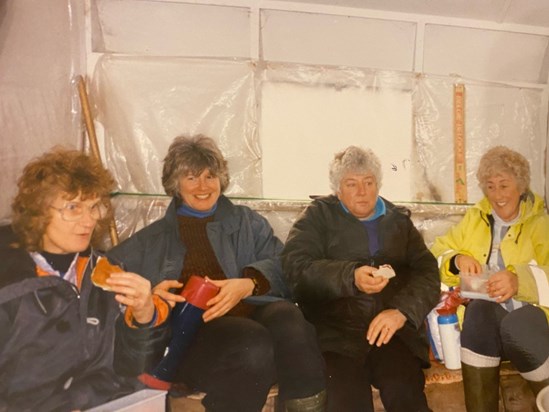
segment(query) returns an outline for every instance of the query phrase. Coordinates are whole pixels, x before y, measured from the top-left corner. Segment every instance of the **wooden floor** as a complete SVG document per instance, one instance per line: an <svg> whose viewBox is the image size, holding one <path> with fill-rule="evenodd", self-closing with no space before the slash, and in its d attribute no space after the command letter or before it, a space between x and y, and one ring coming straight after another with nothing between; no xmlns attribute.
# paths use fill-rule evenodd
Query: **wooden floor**
<svg viewBox="0 0 549 412"><path fill-rule="evenodd" d="M433 412L465 412L465 406L461 371L449 371L443 365L436 362L432 362L432 367L426 371L426 387L425 391L427 396L429 405ZM535 412L535 398L528 385L516 370L512 369L508 364L503 364L501 369L500 386L500 399L499 412ZM384 411L381 402L375 412L380 412Z"/></svg>
<svg viewBox="0 0 549 412"><path fill-rule="evenodd" d="M432 368L426 371L426 387L425 391L428 399L429 405L433 412L465 412L462 380L460 371L449 371L443 365L433 362ZM536 412L535 399L527 384L518 373L509 367L504 365L501 372L500 387L500 412ZM171 412L205 412L200 402L202 395L196 395L189 398L169 398ZM274 390L262 412L273 412L277 410L275 392ZM375 412L385 412L379 397L378 392L374 390Z"/></svg>

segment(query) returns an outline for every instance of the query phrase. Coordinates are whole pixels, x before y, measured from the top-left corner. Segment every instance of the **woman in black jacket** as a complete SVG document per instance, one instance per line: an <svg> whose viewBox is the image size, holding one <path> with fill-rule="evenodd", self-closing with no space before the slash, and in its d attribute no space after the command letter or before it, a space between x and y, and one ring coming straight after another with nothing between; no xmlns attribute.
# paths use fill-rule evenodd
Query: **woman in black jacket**
<svg viewBox="0 0 549 412"><path fill-rule="evenodd" d="M71 411L88 409L134 391L141 385L135 377L147 367L158 361L158 354L166 345L170 335L165 320L169 310L167 303L151 293L150 282L136 274L119 271L110 275L109 292L93 285L90 277L99 255L89 243L100 238L111 214L108 205L108 196L115 183L109 172L98 162L76 150L56 149L32 161L26 166L18 183L19 191L12 205L13 213L11 225L0 227L0 363L0 411ZM122 314L121 307L127 307L126 316Z"/></svg>
<svg viewBox="0 0 549 412"><path fill-rule="evenodd" d="M396 206L379 196L381 181L381 169L379 160L372 151L352 146L335 155L330 170L330 181L334 194L314 200L298 219L291 230L282 255L283 267L295 297L307 317L316 327L322 351L327 364L328 386L328 411L373 411L373 406L370 384L379 389L382 401L387 411L429 411L423 390L425 381L422 368L429 366L428 347L424 324L425 317L438 301L440 291L437 264L411 220L407 210Z"/></svg>

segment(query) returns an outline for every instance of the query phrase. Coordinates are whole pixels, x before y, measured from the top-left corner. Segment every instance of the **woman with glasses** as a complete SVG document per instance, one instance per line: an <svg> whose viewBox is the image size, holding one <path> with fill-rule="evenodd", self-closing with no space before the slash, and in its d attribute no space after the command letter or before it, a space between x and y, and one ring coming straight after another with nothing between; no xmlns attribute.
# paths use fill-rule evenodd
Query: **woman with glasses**
<svg viewBox="0 0 549 412"><path fill-rule="evenodd" d="M18 183L18 192L12 204L12 225L0 227L0 357L0 410L66 411L87 409L134 391L140 385L135 377L148 365L159 360L154 355L166 342L168 330L165 321L169 306L157 296L153 298L149 282L137 274L119 271L108 280L109 292L93 285L90 278L99 254L93 246L102 236L112 215L109 206L109 194L115 183L109 172L96 161L81 152L57 148L30 162L24 169ZM121 307L128 308L123 316Z"/></svg>

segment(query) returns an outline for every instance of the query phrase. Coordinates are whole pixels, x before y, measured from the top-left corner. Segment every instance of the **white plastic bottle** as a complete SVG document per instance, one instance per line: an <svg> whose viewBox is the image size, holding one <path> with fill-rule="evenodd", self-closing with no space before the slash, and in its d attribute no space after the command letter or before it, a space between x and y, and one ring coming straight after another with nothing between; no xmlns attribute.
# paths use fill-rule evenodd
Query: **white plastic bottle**
<svg viewBox="0 0 549 412"><path fill-rule="evenodd" d="M445 367L452 370L461 369L460 352L460 332L457 314L449 314L447 315L439 315L437 319L441 341Z"/></svg>

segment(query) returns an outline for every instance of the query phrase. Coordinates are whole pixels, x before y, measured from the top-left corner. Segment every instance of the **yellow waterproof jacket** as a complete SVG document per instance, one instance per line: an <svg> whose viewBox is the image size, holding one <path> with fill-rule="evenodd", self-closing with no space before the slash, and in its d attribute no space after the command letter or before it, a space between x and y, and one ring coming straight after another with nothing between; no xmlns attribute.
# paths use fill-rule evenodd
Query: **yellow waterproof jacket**
<svg viewBox="0 0 549 412"><path fill-rule="evenodd" d="M518 264L516 265L511 265L510 269L515 273L516 273L519 279L519 288L517 294L515 295L515 299L533 304L543 309L549 320L549 266L542 266L523 264Z"/></svg>
<svg viewBox="0 0 549 412"><path fill-rule="evenodd" d="M520 219L510 227L500 245L501 254L507 269L517 274L519 281L519 290L514 299L535 304L539 304L540 291L544 291L543 281L540 285L541 276L533 276L532 271L528 264L543 266L549 267L549 217L545 212L544 203L541 197L529 192L520 205ZM459 277L450 272L450 261L453 256L459 254L472 256L482 264L487 263L492 245L491 227L493 222L491 205L486 197L468 210L461 222L450 229L447 234L436 239L431 249L432 254L437 258L442 282L449 286L455 286L459 284ZM548 282L549 270L544 272L545 276L544 283ZM546 305L544 309L549 320L549 309Z"/></svg>

